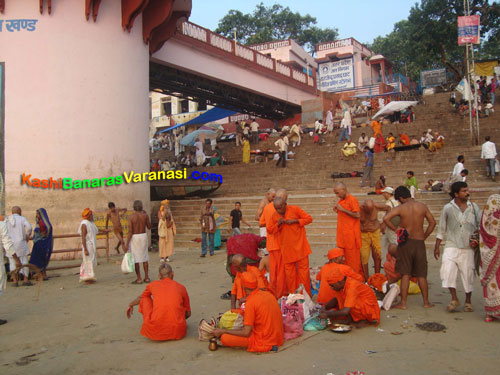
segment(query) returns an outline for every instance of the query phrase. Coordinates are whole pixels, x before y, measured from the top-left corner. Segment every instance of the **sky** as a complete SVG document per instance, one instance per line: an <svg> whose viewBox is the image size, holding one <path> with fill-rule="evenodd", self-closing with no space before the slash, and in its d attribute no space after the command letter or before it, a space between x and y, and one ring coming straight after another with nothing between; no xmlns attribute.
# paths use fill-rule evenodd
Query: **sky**
<svg viewBox="0 0 500 375"><path fill-rule="evenodd" d="M337 0L272 0L268 1L264 0L192 0L192 11L189 21L212 30L216 29L219 21L232 9L238 10L244 13L252 13L258 3L263 2L266 7L277 3L303 15L309 14L317 19L317 26L323 28L337 28L339 32L339 39L353 37L361 43L371 43L373 39L380 35L384 36L391 32L395 23L408 17L411 8L418 0L345 0L341 1Z"/></svg>

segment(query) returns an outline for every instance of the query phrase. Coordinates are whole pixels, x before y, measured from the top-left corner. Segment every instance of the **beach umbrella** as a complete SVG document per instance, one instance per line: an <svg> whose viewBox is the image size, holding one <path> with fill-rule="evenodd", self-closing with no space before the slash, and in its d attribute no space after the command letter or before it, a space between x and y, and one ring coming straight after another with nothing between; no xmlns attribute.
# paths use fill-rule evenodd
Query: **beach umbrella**
<svg viewBox="0 0 500 375"><path fill-rule="evenodd" d="M181 139L181 145L187 146L188 145L193 146L195 142L196 139L203 135L204 135L204 138L213 139L213 138L217 138L217 131L206 129L199 129L197 130L192 132L188 134Z"/></svg>

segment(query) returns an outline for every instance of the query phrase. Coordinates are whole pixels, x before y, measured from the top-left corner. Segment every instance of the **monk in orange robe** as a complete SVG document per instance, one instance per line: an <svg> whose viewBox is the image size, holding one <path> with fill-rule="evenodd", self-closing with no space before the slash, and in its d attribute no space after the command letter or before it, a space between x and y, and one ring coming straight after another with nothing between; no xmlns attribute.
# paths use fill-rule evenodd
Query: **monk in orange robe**
<svg viewBox="0 0 500 375"><path fill-rule="evenodd" d="M345 264L349 266L356 272L363 276L361 265L360 251L361 245L360 209L358 200L353 196L349 194L345 185L339 182L334 187L334 192L339 199L338 203L333 208L338 215L337 222L337 247L344 249L345 255Z"/></svg>
<svg viewBox="0 0 500 375"><path fill-rule="evenodd" d="M220 338L222 345L230 347L244 347L250 352L262 352L277 351L284 341L284 332L282 314L274 296L270 292L259 290L256 276L249 272L244 272L241 276L243 286L248 296L246 300L244 316L244 328L230 330L222 329L214 329L214 335Z"/></svg>
<svg viewBox="0 0 500 375"><path fill-rule="evenodd" d="M364 281L363 277L358 273L355 272L350 266L344 265L344 250L339 248L336 248L329 250L327 255L329 262L324 265L316 277L317 280L321 281L317 299L317 302L324 305L334 298L340 299L340 294L334 291L325 280L327 274L333 269L339 269L344 275L358 280L362 282Z"/></svg>
<svg viewBox="0 0 500 375"><path fill-rule="evenodd" d="M312 217L304 211L299 206L288 205L284 199L276 197L274 201L274 207L276 211L271 218L271 222L267 224L268 233L277 234L284 265L288 293L294 293L301 283L303 284L308 294L311 295L311 285L309 270L309 254L311 254L311 249L307 240L305 226L312 222Z"/></svg>
<svg viewBox="0 0 500 375"><path fill-rule="evenodd" d="M334 298L323 307L320 314L320 318L324 319L329 318L338 318L348 316L349 321L362 323L377 324L380 322L380 309L374 292L369 286L357 280L346 276L338 269L332 269L326 276L326 280L331 287L341 295L341 299ZM337 310L331 310L336 307L340 308Z"/></svg>
<svg viewBox="0 0 500 375"><path fill-rule="evenodd" d="M410 145L410 140L408 136L406 134L402 133L400 134L399 135L401 144L404 146L406 146Z"/></svg>
<svg viewBox="0 0 500 375"><path fill-rule="evenodd" d="M277 234L270 233L267 227L271 222L272 217L276 211L272 201L265 206L259 221L259 224L266 227L267 236L266 247L269 254L269 290L276 298L280 298L282 296L287 295L287 290L284 265L279 245L279 242ZM286 191L283 189L279 189L277 193L279 193L281 198L286 199Z"/></svg>
<svg viewBox="0 0 500 375"><path fill-rule="evenodd" d="M382 125L381 122L377 121L378 120L374 120L371 122L371 126L373 130L373 137L376 138L378 134L382 135L381 129Z"/></svg>
<svg viewBox="0 0 500 375"><path fill-rule="evenodd" d="M257 279L259 289L266 290L268 286L268 282L265 276L265 271L260 271L257 267L246 264L243 254L236 254L232 256L231 262L233 266L236 271L236 274L231 292L231 309L237 309L236 301L239 301L240 305L245 301L246 294L242 283L241 276L243 272L249 272L255 275Z"/></svg>
<svg viewBox="0 0 500 375"><path fill-rule="evenodd" d="M143 325L140 334L150 339L161 341L182 339L186 334L187 327L186 323L186 319L190 317L191 313L189 298L185 287L173 280L174 274L170 265L164 262L159 269L159 280L150 283L142 294L129 304L126 313L129 319L133 312L133 306L139 305L139 311L143 316Z"/></svg>

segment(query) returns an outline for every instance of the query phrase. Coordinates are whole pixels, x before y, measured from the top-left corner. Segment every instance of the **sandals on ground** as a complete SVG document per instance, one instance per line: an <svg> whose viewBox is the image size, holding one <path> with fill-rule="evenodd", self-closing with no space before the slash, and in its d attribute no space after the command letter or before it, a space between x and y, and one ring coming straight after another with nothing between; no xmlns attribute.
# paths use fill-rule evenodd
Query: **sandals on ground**
<svg viewBox="0 0 500 375"><path fill-rule="evenodd" d="M497 318L492 316L486 315L485 320L485 322L489 323L494 321L498 319Z"/></svg>
<svg viewBox="0 0 500 375"><path fill-rule="evenodd" d="M473 307L471 303L466 303L465 302L463 311L466 312L472 312L474 311Z"/></svg>
<svg viewBox="0 0 500 375"><path fill-rule="evenodd" d="M459 301L457 300L452 300L448 306L447 305L446 309L448 312L452 312L456 311L456 310L459 305Z"/></svg>

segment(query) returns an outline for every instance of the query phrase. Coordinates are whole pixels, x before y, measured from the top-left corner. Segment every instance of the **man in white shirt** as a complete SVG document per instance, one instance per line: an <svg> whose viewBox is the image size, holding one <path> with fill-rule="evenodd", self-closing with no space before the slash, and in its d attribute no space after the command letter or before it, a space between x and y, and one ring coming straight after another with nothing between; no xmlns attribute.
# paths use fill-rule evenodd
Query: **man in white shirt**
<svg viewBox="0 0 500 375"><path fill-rule="evenodd" d="M485 136L485 143L483 143L482 148L481 155L481 159L484 159L486 164L487 170L487 177L491 177L492 181L496 181L495 169L495 165L497 154L496 145L490 141L490 136Z"/></svg>
<svg viewBox="0 0 500 375"><path fill-rule="evenodd" d="M279 139L274 143L277 147L278 145L279 154L279 158L276 164L276 167L278 167L281 161L282 163L282 167L285 168L286 166L286 151L287 145L285 141L286 136L282 133L280 135L280 139Z"/></svg>
<svg viewBox="0 0 500 375"><path fill-rule="evenodd" d="M459 176L461 172L461 171L465 169L464 164L465 160L463 155L459 155L457 158L457 162L454 167L452 174L452 176Z"/></svg>
<svg viewBox="0 0 500 375"><path fill-rule="evenodd" d="M8 257L14 258L16 268L21 266L20 260L16 254L13 242L8 233L7 224L3 221L4 219L2 215L0 215L0 259L4 259L4 249ZM7 277L5 269L2 262L0 269L0 296L6 288ZM0 319L0 326L8 322L6 320Z"/></svg>
<svg viewBox="0 0 500 375"><path fill-rule="evenodd" d="M348 124L346 118L344 117L341 121L340 127L340 131L339 142L343 142L344 137L346 141L349 137L348 132Z"/></svg>
<svg viewBox="0 0 500 375"><path fill-rule="evenodd" d="M12 209L12 215L6 219L8 233L13 242L15 251L16 254L22 264L28 264L29 247L27 241L31 237L32 227L25 217L21 216L22 212L20 207L14 206ZM30 286L33 284L28 281L29 269L25 266L21 272L24 278L23 286ZM16 261L14 257L8 256L10 264L10 271L14 270L16 267ZM19 286L18 283L17 275L13 275L13 286Z"/></svg>
<svg viewBox="0 0 500 375"><path fill-rule="evenodd" d="M359 138L358 141L358 150L361 152L363 152L365 147L368 146L369 138L365 135L364 131Z"/></svg>
<svg viewBox="0 0 500 375"><path fill-rule="evenodd" d="M253 120L250 126L252 134L252 141L254 144L258 144L259 140L258 132L259 126L260 125L256 122L255 118L251 119Z"/></svg>
<svg viewBox="0 0 500 375"><path fill-rule="evenodd" d="M473 312L471 300L474 282L474 251L470 245L470 237L479 230L479 226L481 219L481 211L477 204L469 202L469 194L466 182L455 182L451 187L451 194L454 198L451 202L445 205L442 211L439 223L434 252L435 260L439 259L440 253L440 245L446 234L446 242L442 258L442 263L440 273L443 288L448 288L451 295L451 301L447 308L448 312L456 311L459 303L456 291L456 281L459 273L460 274L465 294L464 312Z"/></svg>
<svg viewBox="0 0 500 375"><path fill-rule="evenodd" d="M315 125L315 132L319 134L322 130L323 126L323 120L316 120Z"/></svg>

